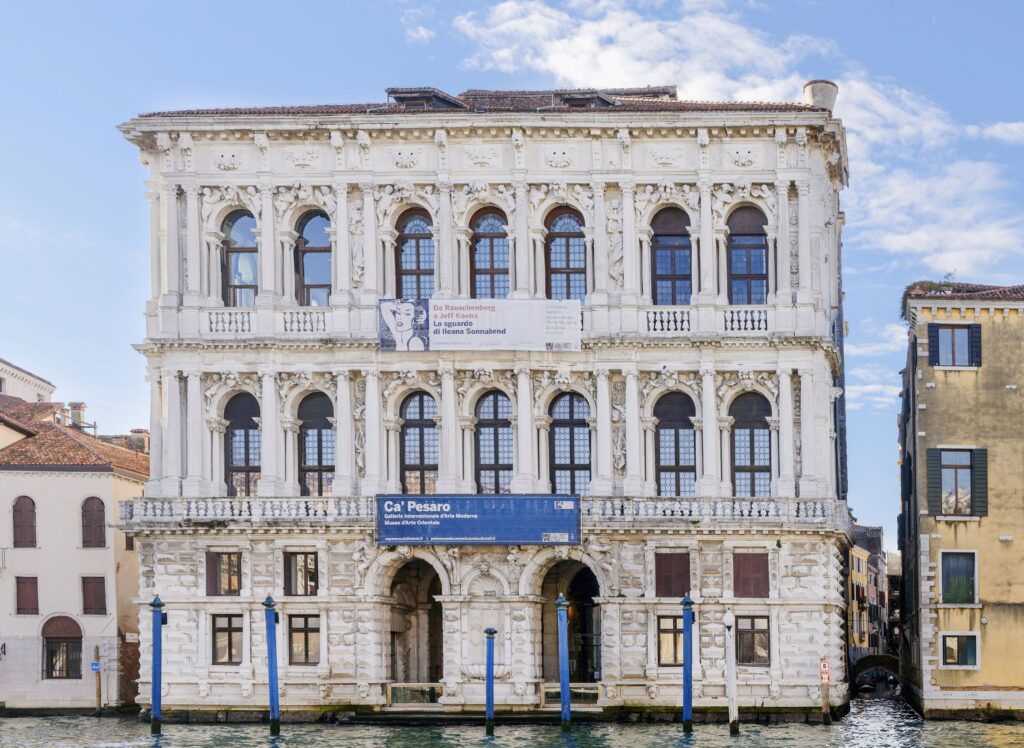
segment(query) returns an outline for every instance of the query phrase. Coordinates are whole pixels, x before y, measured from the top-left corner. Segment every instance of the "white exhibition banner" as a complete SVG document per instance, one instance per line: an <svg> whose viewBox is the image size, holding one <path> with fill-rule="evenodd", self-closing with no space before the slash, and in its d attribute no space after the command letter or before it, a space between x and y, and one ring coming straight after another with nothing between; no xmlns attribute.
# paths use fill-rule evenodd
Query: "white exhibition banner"
<svg viewBox="0 0 1024 748"><path fill-rule="evenodd" d="M381 351L436 350L456 351L465 350L581 351L581 303L577 300L517 300L449 299L445 300L382 300L379 305Z"/></svg>

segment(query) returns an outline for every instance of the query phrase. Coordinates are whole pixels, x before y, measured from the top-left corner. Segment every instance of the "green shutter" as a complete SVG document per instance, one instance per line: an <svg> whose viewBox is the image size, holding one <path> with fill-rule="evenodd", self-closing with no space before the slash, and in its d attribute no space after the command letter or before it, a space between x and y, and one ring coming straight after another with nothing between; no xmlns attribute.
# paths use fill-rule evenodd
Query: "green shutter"
<svg viewBox="0 0 1024 748"><path fill-rule="evenodd" d="M927 491L928 513L934 516L941 515L941 450L932 448L927 449L926 459L927 463Z"/></svg>
<svg viewBox="0 0 1024 748"><path fill-rule="evenodd" d="M935 324L928 324L927 329L929 365L936 366L939 364L939 325Z"/></svg>
<svg viewBox="0 0 1024 748"><path fill-rule="evenodd" d="M972 453L972 502L973 514L979 516L986 516L988 512L988 504L987 449L974 449Z"/></svg>
<svg viewBox="0 0 1024 748"><path fill-rule="evenodd" d="M969 350L969 365L981 367L982 362L982 345L981 324L972 324L968 326Z"/></svg>

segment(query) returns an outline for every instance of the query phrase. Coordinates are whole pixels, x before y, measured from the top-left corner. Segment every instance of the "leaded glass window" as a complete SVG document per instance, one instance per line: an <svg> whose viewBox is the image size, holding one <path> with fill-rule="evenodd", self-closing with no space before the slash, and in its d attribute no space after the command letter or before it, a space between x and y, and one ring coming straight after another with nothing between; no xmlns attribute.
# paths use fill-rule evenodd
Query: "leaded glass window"
<svg viewBox="0 0 1024 748"><path fill-rule="evenodd" d="M408 396L401 407L401 471L402 491L407 494L435 494L438 471L439 447L439 431L435 419L438 415L436 402L432 396L424 392L417 392Z"/></svg>
<svg viewBox="0 0 1024 748"><path fill-rule="evenodd" d="M256 237L257 224L252 214L246 211L235 211L228 216L223 225L224 249L222 277L223 289L223 299L226 306L235 307L254 307L258 286L258 251Z"/></svg>
<svg viewBox="0 0 1024 748"><path fill-rule="evenodd" d="M503 214L495 210L488 210L477 216L473 223L472 247L470 259L471 293L473 298L486 299L502 299L508 297L510 280L509 275L510 266L509 262L510 254L506 220Z"/></svg>
<svg viewBox="0 0 1024 748"><path fill-rule="evenodd" d="M299 434L299 478L301 494L307 496L326 496L331 494L335 468L335 432L330 420L333 416L333 404L326 394L320 392L307 395L300 404L297 417L301 423Z"/></svg>
<svg viewBox="0 0 1024 748"><path fill-rule="evenodd" d="M550 449L551 475L553 494L576 495L585 493L589 487L591 468L590 428L588 420L590 414L588 402L578 393L567 393L557 397L551 405Z"/></svg>
<svg viewBox="0 0 1024 748"><path fill-rule="evenodd" d="M507 395L499 391L486 393L477 404L476 413L477 422L475 431L476 447L476 478L479 492L486 494L510 493L513 467L514 438L511 425L512 405Z"/></svg>
<svg viewBox="0 0 1024 748"><path fill-rule="evenodd" d="M331 254L330 221L324 213L318 211L304 215L298 226L299 238L297 242L295 254L296 291L299 304L305 306L328 306L332 283Z"/></svg>
<svg viewBox="0 0 1024 748"><path fill-rule="evenodd" d="M734 420L732 433L733 449L733 471L734 495L740 497L769 497L771 492L771 439L768 419L771 414L770 405L764 397L756 393L745 393L736 398L730 408L730 415Z"/></svg>
<svg viewBox="0 0 1024 748"><path fill-rule="evenodd" d="M658 496L696 496L696 452L695 431L691 419L695 414L694 404L686 394L676 392L663 395L654 407L654 415L657 420L656 435L656 459Z"/></svg>
<svg viewBox="0 0 1024 748"><path fill-rule="evenodd" d="M547 248L546 254L547 268L547 295L549 299L583 301L586 294L587 252L582 218L574 211L563 210L554 212L548 221Z"/></svg>
<svg viewBox="0 0 1024 748"><path fill-rule="evenodd" d="M677 208L665 208L657 214L651 224L653 234L651 247L653 300L656 305L689 305L692 287L692 253L691 242L688 230L689 218L685 212Z"/></svg>
<svg viewBox="0 0 1024 748"><path fill-rule="evenodd" d="M231 398L226 407L224 416L228 423L225 438L225 480L229 496L254 496L260 475L261 453L261 436L259 427L255 419L259 417L260 411L259 405L254 396L248 393L240 393Z"/></svg>
<svg viewBox="0 0 1024 748"><path fill-rule="evenodd" d="M397 255L397 272L396 295L404 299L428 299L433 295L434 285L435 250L430 216L424 211L414 210L405 214L399 221L399 232L396 249Z"/></svg>
<svg viewBox="0 0 1024 748"><path fill-rule="evenodd" d="M766 222L764 216L758 209L751 207L741 207L731 214L728 221L729 235L728 243L729 297L731 304L754 305L762 305L767 303L768 284L768 241L764 229Z"/></svg>

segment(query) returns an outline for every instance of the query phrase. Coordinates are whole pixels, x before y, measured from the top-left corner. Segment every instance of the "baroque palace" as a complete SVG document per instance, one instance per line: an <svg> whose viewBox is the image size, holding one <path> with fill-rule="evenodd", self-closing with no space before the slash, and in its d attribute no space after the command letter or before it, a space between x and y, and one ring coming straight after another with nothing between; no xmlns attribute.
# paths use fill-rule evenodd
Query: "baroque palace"
<svg viewBox="0 0 1024 748"><path fill-rule="evenodd" d="M570 673L579 703L639 710L681 702L681 596L695 600L695 704L725 706L725 613L734 614L740 705L781 712L820 709L819 659L832 663L832 704L846 704L844 568L853 530L845 500L840 191L847 179L844 129L832 115L835 84L816 80L805 87L806 103L680 102L674 87L538 91L470 91L454 96L433 88L389 89L387 103L160 112L138 116L120 127L149 169L151 285L144 354L151 388L151 471L144 496L121 504L120 527L132 536L140 559L140 605L160 594L169 619L164 634L164 707L172 711L259 710L267 701L267 670L262 601L270 593L278 603L282 709L297 712L394 708L481 709L484 702L484 627L495 627L498 709L537 710L559 698L555 598L570 599ZM518 499L524 508L491 519L514 534L538 495L580 512L574 543L555 531L532 543L395 543L380 536L379 496L435 494L440 505L466 497L483 508ZM474 339L442 334L472 303L498 321ZM141 699L150 693L150 611L143 606Z"/></svg>

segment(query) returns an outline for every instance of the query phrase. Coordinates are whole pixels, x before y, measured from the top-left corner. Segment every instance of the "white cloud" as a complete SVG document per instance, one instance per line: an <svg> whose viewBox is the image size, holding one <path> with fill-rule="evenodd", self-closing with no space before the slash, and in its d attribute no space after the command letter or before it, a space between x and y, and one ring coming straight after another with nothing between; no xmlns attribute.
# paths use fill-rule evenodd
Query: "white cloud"
<svg viewBox="0 0 1024 748"><path fill-rule="evenodd" d="M1015 122L999 122L982 126L971 125L966 128L967 134L977 137L994 140L1009 144L1024 144L1024 122L1017 121Z"/></svg>
<svg viewBox="0 0 1024 748"><path fill-rule="evenodd" d="M405 36L408 41L418 43L426 43L432 40L436 35L434 31L422 25L407 26L405 32Z"/></svg>
<svg viewBox="0 0 1024 748"><path fill-rule="evenodd" d="M845 343L844 350L847 357L875 357L904 350L907 345L907 331L903 324L891 323L887 324L879 330L871 322L866 322L861 326L870 337L867 343Z"/></svg>
<svg viewBox="0 0 1024 748"><path fill-rule="evenodd" d="M874 410L892 410L898 405L901 389L900 385L874 384L848 384L845 389L847 409L852 410L861 410L866 408Z"/></svg>

